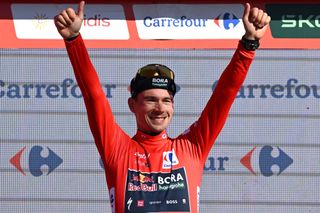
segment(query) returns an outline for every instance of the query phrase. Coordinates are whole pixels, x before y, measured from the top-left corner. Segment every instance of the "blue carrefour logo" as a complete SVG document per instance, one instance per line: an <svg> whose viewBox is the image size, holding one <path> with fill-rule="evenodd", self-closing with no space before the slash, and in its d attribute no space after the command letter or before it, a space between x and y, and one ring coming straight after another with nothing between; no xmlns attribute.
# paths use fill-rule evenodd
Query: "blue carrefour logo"
<svg viewBox="0 0 320 213"><path fill-rule="evenodd" d="M43 171L41 169L42 166L47 166L48 170L47 175L48 175L58 167L64 161L59 156L48 147L47 146L48 152L48 156L44 158L41 154L42 150L43 152L43 147L39 146L33 146L30 150L27 156L26 163L27 161L26 166L29 170L32 175L36 177L42 176L43 175ZM25 171L27 169L23 169L22 164L22 156L24 152L25 154L26 147L25 147L20 150L10 159L10 163L21 173L26 176Z"/></svg>
<svg viewBox="0 0 320 213"><path fill-rule="evenodd" d="M278 147L275 148L271 146L264 146L259 150L258 151L256 146L246 154L240 161L252 174L257 175L255 174L260 173L264 176L269 177L275 175L279 175L285 170L293 163L293 159L281 149ZM279 171L275 172L271 169L275 169L275 167L273 166L277 166L278 170Z"/></svg>
<svg viewBox="0 0 320 213"><path fill-rule="evenodd" d="M235 28L240 22L240 20L233 14L227 12L222 14L221 14L214 19L214 23L221 28L228 30Z"/></svg>

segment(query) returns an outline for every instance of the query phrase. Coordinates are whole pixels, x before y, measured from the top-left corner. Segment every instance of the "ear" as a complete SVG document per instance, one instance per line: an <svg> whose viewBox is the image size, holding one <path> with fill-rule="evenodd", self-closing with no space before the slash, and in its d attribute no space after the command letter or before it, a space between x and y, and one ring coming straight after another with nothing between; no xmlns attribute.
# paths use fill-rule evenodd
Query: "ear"
<svg viewBox="0 0 320 213"><path fill-rule="evenodd" d="M129 99L128 97L128 104L129 108L132 113L135 113L134 106L134 102L135 100L134 99L130 97Z"/></svg>

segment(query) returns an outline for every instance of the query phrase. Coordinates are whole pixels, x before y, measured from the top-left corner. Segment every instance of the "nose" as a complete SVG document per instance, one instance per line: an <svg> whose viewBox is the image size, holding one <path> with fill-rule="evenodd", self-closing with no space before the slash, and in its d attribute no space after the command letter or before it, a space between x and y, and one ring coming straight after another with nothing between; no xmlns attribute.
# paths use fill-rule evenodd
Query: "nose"
<svg viewBox="0 0 320 213"><path fill-rule="evenodd" d="M164 104L160 101L156 102L155 105L154 110L157 112L163 112L164 108Z"/></svg>

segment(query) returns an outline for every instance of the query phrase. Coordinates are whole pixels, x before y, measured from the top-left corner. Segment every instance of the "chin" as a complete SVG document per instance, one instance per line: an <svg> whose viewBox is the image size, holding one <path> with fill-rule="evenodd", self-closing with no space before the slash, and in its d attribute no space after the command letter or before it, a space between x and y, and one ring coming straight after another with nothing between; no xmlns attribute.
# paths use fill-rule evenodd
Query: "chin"
<svg viewBox="0 0 320 213"><path fill-rule="evenodd" d="M162 132L164 129L165 128L153 128L152 127L151 132L158 133Z"/></svg>
<svg viewBox="0 0 320 213"><path fill-rule="evenodd" d="M162 127L157 126L157 127L154 126L150 128L150 131L154 133L159 133L166 129L166 125L165 127L161 126Z"/></svg>

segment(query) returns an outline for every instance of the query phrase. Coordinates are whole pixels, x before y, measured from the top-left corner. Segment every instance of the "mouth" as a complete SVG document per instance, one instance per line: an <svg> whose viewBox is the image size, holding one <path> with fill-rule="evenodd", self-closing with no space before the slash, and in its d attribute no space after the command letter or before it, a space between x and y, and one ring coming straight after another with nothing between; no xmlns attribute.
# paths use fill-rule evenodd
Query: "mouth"
<svg viewBox="0 0 320 213"><path fill-rule="evenodd" d="M165 120L166 118L167 117L161 116L162 117L158 116L150 116L150 119L153 120Z"/></svg>
<svg viewBox="0 0 320 213"><path fill-rule="evenodd" d="M160 116L153 116L155 115L151 116L153 115L149 116L149 119L157 123L158 123L162 122L166 120L167 116L162 115Z"/></svg>

